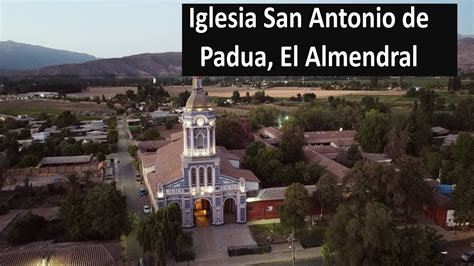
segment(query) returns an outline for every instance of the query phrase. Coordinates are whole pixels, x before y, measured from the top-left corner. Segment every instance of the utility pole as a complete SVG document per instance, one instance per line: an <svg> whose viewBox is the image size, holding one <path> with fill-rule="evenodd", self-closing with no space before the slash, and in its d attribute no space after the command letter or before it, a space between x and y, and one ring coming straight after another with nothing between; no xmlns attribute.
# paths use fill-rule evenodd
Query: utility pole
<svg viewBox="0 0 474 266"><path fill-rule="evenodd" d="M292 265L295 266L295 249L294 244L295 236L294 225L292 228L292 232L288 238L288 242L292 241L291 242L291 246L290 246L292 257Z"/></svg>

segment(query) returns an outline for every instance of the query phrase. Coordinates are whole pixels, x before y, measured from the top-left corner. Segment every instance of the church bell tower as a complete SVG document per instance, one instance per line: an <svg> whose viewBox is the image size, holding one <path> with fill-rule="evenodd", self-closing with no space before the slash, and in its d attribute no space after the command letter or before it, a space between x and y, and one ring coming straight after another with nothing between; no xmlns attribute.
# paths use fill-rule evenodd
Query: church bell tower
<svg viewBox="0 0 474 266"><path fill-rule="evenodd" d="M190 198L184 199L183 222L184 227L189 227L195 224L193 213L196 202L200 203L210 204L209 213L211 224L216 225L223 224L222 195L220 191L216 191L216 187L220 185L220 160L216 153L215 131L216 123L216 117L215 112L209 102L208 97L202 86L202 77L193 77L192 93L187 101L181 120L183 129L183 152L182 157L184 186L190 191Z"/></svg>

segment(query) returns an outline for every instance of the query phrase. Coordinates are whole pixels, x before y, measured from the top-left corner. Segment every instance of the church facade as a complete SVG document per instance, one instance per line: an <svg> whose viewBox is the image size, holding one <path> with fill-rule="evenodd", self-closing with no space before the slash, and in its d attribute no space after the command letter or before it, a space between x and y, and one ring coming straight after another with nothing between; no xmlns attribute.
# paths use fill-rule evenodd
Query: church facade
<svg viewBox="0 0 474 266"><path fill-rule="evenodd" d="M232 153L223 147L216 146L216 114L208 101L208 97L202 87L202 79L196 76L193 80L193 90L188 100L180 121L182 125L182 137L172 141L165 146L157 150L155 163L152 171L144 176L155 210L176 203L182 213L182 227L193 227L202 223L207 223L213 225L221 225L225 223L245 223L247 219L246 191L259 189L259 180L251 171L240 169L239 164Z"/></svg>

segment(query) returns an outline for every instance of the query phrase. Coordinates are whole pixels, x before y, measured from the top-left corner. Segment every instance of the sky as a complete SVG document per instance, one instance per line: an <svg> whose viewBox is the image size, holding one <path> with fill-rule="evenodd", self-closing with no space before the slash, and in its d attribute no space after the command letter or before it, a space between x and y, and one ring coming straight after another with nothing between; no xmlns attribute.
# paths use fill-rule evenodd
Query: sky
<svg viewBox="0 0 474 266"><path fill-rule="evenodd" d="M100 58L106 58L119 57L136 54L175 51L181 51L181 3L236 3L230 0L215 1L151 0L130 0L126 1L104 0L0 0L0 41L13 41L90 54ZM372 3L458 3L458 33L465 35L474 35L474 0L355 0L258 0L241 0L237 3Z"/></svg>

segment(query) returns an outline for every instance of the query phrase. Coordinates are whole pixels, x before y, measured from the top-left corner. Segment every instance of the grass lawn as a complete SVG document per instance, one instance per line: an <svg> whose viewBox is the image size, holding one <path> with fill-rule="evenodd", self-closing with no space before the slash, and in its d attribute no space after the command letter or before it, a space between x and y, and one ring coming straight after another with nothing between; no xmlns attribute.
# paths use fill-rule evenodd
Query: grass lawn
<svg viewBox="0 0 474 266"><path fill-rule="evenodd" d="M274 244L277 243L287 243L288 236L291 232L291 228L286 227L279 223L273 224L266 224L254 225L248 226L257 244L261 245L268 244L267 239L269 235L272 239ZM327 222L323 221L314 226L308 223L306 225L304 228L299 228L295 230L296 238L299 241L321 241L324 237L324 235L328 226Z"/></svg>
<svg viewBox="0 0 474 266"><path fill-rule="evenodd" d="M59 109L43 107L31 106L32 107L24 106L20 107L22 108L2 107L0 105L0 113L3 114L14 116L21 115L27 115L33 117L39 117L39 115L43 112L44 112L50 115L56 115L62 112L64 110Z"/></svg>

